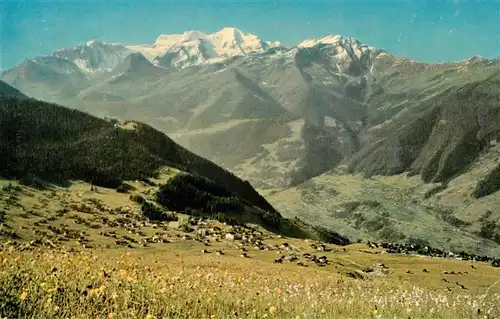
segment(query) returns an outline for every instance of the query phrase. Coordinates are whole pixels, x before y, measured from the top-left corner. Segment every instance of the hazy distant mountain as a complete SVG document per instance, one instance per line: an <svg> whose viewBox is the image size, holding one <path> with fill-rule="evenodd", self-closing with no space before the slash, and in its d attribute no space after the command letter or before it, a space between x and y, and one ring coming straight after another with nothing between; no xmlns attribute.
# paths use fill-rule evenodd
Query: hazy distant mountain
<svg viewBox="0 0 500 319"><path fill-rule="evenodd" d="M75 96L81 88L88 87L89 83L84 74L74 63L65 59L56 57L48 56L50 57L41 57L33 59L27 59L19 65L9 70L5 71L2 75L2 79L9 84L19 89L28 95L34 97L42 97L50 101L57 102L63 102Z"/></svg>
<svg viewBox="0 0 500 319"><path fill-rule="evenodd" d="M62 49L55 51L50 55L53 56L65 59L72 62L79 67L81 71L89 75L102 72L110 71L117 67L131 52L128 48L118 43L108 43L96 40L92 40L85 43L80 44L72 48Z"/></svg>
<svg viewBox="0 0 500 319"><path fill-rule="evenodd" d="M34 96L52 101L64 100L66 104L100 116L111 116L121 119L134 118L148 123L168 134L182 145L230 169L249 181L266 194L285 190L297 194L295 186L310 187L306 182L332 172L349 175L360 173L364 176L407 174L420 176L424 182L439 182L443 190L454 182L462 181L453 191L468 196L468 205L478 213L464 212L463 218L473 220L495 205L500 205L496 164L473 171L472 167L494 152L493 144L500 135L500 60L489 60L477 57L462 61L439 64L424 64L395 56L381 49L364 44L351 37L335 36L306 40L292 48L285 48L277 42L267 42L233 28L226 28L209 36L192 30L180 35L160 35L154 45L116 46L118 53L105 55L111 62L92 64L106 70L97 74L83 71L74 63L76 55L66 55L68 61L53 57L30 60L6 72L3 77L6 82ZM368 230L363 223L350 219L345 224L337 217L323 211L327 206L305 206L300 196L292 201L274 202L286 215L301 211L313 221L318 219L335 227L342 224L345 232L367 237L380 235L380 229ZM445 203L455 212L462 211L463 201L451 200ZM318 192L316 203L326 203L332 194ZM407 213L428 216L419 203ZM479 224L473 222L463 230L470 234L479 232ZM464 181L460 176L474 176L477 180L471 184ZM381 213L400 219L394 211L381 209ZM400 233L408 235L409 228L403 222ZM41 59L47 62L43 69L34 62ZM51 90L34 90L41 83ZM432 218L420 225L433 225ZM102 48L94 44L93 48L99 52Z"/></svg>

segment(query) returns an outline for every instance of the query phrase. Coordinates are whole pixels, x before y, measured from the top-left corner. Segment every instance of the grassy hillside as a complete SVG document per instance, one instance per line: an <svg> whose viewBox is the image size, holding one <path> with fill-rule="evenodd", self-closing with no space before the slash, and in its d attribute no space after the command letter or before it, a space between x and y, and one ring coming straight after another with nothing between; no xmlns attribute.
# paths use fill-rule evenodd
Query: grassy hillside
<svg viewBox="0 0 500 319"><path fill-rule="evenodd" d="M362 175L352 175L336 171L323 174L300 185L268 196L271 203L287 218L299 216L309 223L324 225L354 241L380 240L403 243L418 243L451 251L464 251L496 257L500 256L500 225L498 225L500 197L499 192L478 198L473 197L473 191L491 176L490 172L497 166L498 148L494 148L495 152L484 155L478 163L473 165L468 172L446 184L437 183L426 184L417 176L409 176L405 173L393 176L376 176L364 179Z"/></svg>
<svg viewBox="0 0 500 319"><path fill-rule="evenodd" d="M75 182L68 187L51 186L43 190L4 180L0 181L1 240L0 245L0 316L11 318L226 318L236 316L243 318L386 318L475 318L479 312L482 318L496 318L500 313L498 306L500 269L483 262L419 256L389 254L383 249L360 244L342 246L276 235L257 225L244 226L225 224L214 219L169 212L170 220L149 220L144 218L144 205L137 202L139 197L152 205L160 186L178 177L178 170L168 169L160 172L149 184L138 181L128 181L127 193L101 187L92 190L89 183ZM224 190L218 189L218 195L224 195Z"/></svg>
<svg viewBox="0 0 500 319"><path fill-rule="evenodd" d="M52 181L63 182L70 179L80 179L91 182L97 185L117 187L124 180L142 179L153 176L156 170L165 165L198 175L202 175L226 187L238 196L263 209L275 212L273 208L246 182L240 180L229 172L179 146L165 135L144 124L132 122L123 124L121 128L119 124L100 119L78 111L34 100L22 100L5 97L0 102L0 148L3 162L0 169L0 175L7 177L23 177L30 174Z"/></svg>
<svg viewBox="0 0 500 319"><path fill-rule="evenodd" d="M199 245L176 253L170 249L156 252L129 252L118 250L102 252L70 254L62 252L35 251L31 252L1 251L0 281L3 301L0 312L9 317L62 318L215 318L337 318L498 318L500 311L498 304L499 289L493 284L500 273L476 263L473 270L468 263L450 262L443 264L411 258L401 260L373 257L354 248L340 255L327 253L332 263L325 267L303 267L292 264L277 265L270 262L271 256L261 253L262 257L240 258L232 252L226 255L202 254ZM442 269L453 271L461 275L442 275Z"/></svg>

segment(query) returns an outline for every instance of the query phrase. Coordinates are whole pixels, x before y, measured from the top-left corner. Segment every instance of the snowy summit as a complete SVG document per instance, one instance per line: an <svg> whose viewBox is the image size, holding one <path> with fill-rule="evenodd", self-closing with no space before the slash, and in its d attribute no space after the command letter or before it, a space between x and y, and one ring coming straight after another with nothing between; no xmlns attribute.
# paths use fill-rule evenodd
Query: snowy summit
<svg viewBox="0 0 500 319"><path fill-rule="evenodd" d="M101 72L104 71L110 71L120 64L132 51L128 49L123 45L119 43L109 43L97 40L91 40L71 48L67 48L58 50L52 53L51 56L62 58L70 61L74 63L84 72L88 74Z"/></svg>
<svg viewBox="0 0 500 319"><path fill-rule="evenodd" d="M187 31L182 34L160 35L154 44L150 45L143 45L129 46L129 50L140 52L150 60L159 64L163 57L167 57L170 63L182 67L206 63L210 63L219 62L231 57L247 55L253 53L262 53L272 48L281 46L280 42L274 41L263 41L255 35L243 32L238 29L230 27L226 27L215 33L211 34L207 34L197 31Z"/></svg>
<svg viewBox="0 0 500 319"><path fill-rule="evenodd" d="M160 34L153 44L132 45L128 46L120 43L109 43L97 40L91 40L71 48L66 48L55 51L50 55L73 62L81 71L90 76L112 71L124 62L129 55L133 53L141 54L154 65L168 68L172 67L180 69L192 66L223 62L235 57L240 57L270 52L275 53L285 53L287 57L293 57L298 51L320 46L326 46L331 48L331 54L343 63L377 51L377 49L361 43L356 38L332 35L321 38L306 40L301 43L291 50L286 49L277 41L264 41L254 34L244 32L234 27L226 27L210 35L199 31L186 31L181 34Z"/></svg>

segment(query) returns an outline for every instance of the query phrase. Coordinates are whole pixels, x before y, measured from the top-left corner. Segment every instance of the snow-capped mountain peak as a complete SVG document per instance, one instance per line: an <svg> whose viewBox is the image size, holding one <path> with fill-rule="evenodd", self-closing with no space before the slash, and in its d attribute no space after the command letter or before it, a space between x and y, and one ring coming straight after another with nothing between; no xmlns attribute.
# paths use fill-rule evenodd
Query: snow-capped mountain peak
<svg viewBox="0 0 500 319"><path fill-rule="evenodd" d="M339 42L343 37L339 35L332 35L317 39L309 39L305 40L296 46L299 48L304 48L313 47L319 44L335 44Z"/></svg>
<svg viewBox="0 0 500 319"><path fill-rule="evenodd" d="M296 46L298 48L309 48L314 47L320 45L331 45L335 46L340 45L346 47L362 47L366 48L377 49L362 43L355 38L351 37L344 36L338 35L330 35L322 38L310 39L305 40Z"/></svg>
<svg viewBox="0 0 500 319"><path fill-rule="evenodd" d="M162 64L166 66L174 65L180 68L194 65L219 62L225 59L237 56L244 56L253 53L262 53L274 47L280 46L279 42L262 41L258 36L248 33L246 33L234 27L226 27L212 34L206 34L199 31L187 31L182 34L160 35L153 45L147 45L129 46L128 48L133 51L140 52L150 60L158 64Z"/></svg>
<svg viewBox="0 0 500 319"><path fill-rule="evenodd" d="M225 27L214 34L222 38L237 38L237 37L241 39L243 37L244 33L240 30L234 27Z"/></svg>
<svg viewBox="0 0 500 319"><path fill-rule="evenodd" d="M85 42L71 48L60 49L50 55L71 61L86 74L90 76L115 69L121 63L132 53L140 53L149 61L157 66L180 68L198 65L204 65L223 62L236 57L243 57L256 54L269 53L273 56L286 54L292 57L300 50L306 50L322 44L332 48L332 54L343 60L349 60L379 51L376 49L361 43L356 38L332 35L321 38L305 40L292 50L288 50L277 41L263 41L256 35L242 31L234 27L224 27L216 32L209 34L200 31L190 30L177 34L160 34L153 44L149 44L126 46L120 43L110 43L94 39Z"/></svg>
<svg viewBox="0 0 500 319"><path fill-rule="evenodd" d="M349 63L354 60L359 60L363 55L365 60L372 60L375 56L384 52L383 50L364 44L359 41L355 38L338 35L331 35L321 38L304 40L292 51L302 50L306 50L320 46L325 46L328 51L331 58L344 64Z"/></svg>
<svg viewBox="0 0 500 319"><path fill-rule="evenodd" d="M74 47L61 49L54 52L50 55L65 59L74 63L84 72L88 74L92 74L112 70L128 56L132 51L128 49L121 43L109 43L98 40L90 40Z"/></svg>
<svg viewBox="0 0 500 319"><path fill-rule="evenodd" d="M104 42L99 40L93 39L88 41L83 45L90 47L104 46L107 44Z"/></svg>
<svg viewBox="0 0 500 319"><path fill-rule="evenodd" d="M176 45L176 44L188 42L194 40L198 38L205 37L206 35L198 31L186 31L182 34L163 34L159 35L155 42L152 46L159 49L167 49L172 47ZM137 46L131 46L131 48L138 47L142 47L141 45ZM143 45L143 47L148 47L150 45Z"/></svg>

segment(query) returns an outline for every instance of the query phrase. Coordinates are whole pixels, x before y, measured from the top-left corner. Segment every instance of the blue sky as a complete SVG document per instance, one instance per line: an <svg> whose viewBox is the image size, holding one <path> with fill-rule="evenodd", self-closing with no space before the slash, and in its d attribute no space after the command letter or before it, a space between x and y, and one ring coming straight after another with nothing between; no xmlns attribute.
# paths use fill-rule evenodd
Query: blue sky
<svg viewBox="0 0 500 319"><path fill-rule="evenodd" d="M278 40L289 46L296 44L305 39L335 34L354 36L364 43L383 48L394 54L425 62L439 62L464 59L476 54L491 58L500 57L500 0L471 1L455 0L446 1L404 0L350 1L291 1L242 0L238 1L155 1L143 0L129 1L77 0L24 1L2 0L0 4L0 69L9 68L26 58L47 54L59 48L71 46L92 39L129 44L153 43L160 33L181 33L186 30L198 30L210 33L227 26L234 26L244 31L257 34L264 40Z"/></svg>

